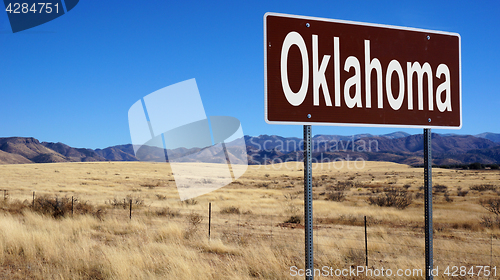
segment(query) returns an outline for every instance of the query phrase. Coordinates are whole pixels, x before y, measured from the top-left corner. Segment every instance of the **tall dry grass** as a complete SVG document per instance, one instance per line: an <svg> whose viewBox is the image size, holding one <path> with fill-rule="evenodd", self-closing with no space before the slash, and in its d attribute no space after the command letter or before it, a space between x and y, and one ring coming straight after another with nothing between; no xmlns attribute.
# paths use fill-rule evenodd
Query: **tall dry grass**
<svg viewBox="0 0 500 280"><path fill-rule="evenodd" d="M186 235L186 230L193 231L193 229L176 222L152 225L138 219L127 221L108 219L104 222L87 215L71 218L55 219L25 210L22 217L16 217L4 212L0 217L0 260L6 270L2 276L14 279L173 279L249 279L254 276L267 279L283 279L287 270L286 264L291 253L289 250L273 250L269 247L257 244L246 246L225 243L218 239L209 241L198 233Z"/></svg>
<svg viewBox="0 0 500 280"><path fill-rule="evenodd" d="M281 166L250 167L242 178L228 186L185 203L179 202L172 176L164 165L149 163L65 163L0 166L0 189L8 189L8 199L0 201L0 279L297 279L289 275L291 266L304 267L303 227L284 223L292 216L302 216L303 195L302 172L300 163L291 170ZM315 267L346 268L364 263L364 244L363 217L367 215L369 223L369 248L370 268L419 268L423 266L423 199L418 196L423 180L423 170L390 163L367 163L362 170L344 168L340 169L323 164L315 165L314 179ZM481 224L481 217L491 215L478 201L499 196L495 187L479 188L474 185L499 185L500 173L493 171L444 170L434 169L434 181L445 186L452 203L446 200L443 192L435 192L434 211L436 265L490 265L490 255L500 256L500 246L490 246L500 235L500 229ZM86 203L86 211L76 212L73 218L69 213L61 216L31 208L32 191L36 191L36 197L54 201L73 196ZM369 198L384 194L384 188L406 189L413 199L406 209L370 205ZM207 238L207 205L212 202L212 239ZM330 191L343 191L345 198L339 202L327 198ZM134 200L133 217L130 221L125 201ZM458 193L468 191L464 197Z"/></svg>

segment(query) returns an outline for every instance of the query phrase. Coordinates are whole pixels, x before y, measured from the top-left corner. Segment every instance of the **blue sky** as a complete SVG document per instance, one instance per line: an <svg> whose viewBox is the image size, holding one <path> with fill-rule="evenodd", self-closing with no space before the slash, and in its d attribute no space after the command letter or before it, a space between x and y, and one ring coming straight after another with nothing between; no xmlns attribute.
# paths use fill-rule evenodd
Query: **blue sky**
<svg viewBox="0 0 500 280"><path fill-rule="evenodd" d="M1 96L0 123L0 137L19 136L31 136L43 141L62 142L75 147L99 148L131 142L127 116L130 106L144 96L159 89L195 77L208 116L224 115L236 117L241 121L244 133L249 135L272 134L302 137L302 126L265 124L264 117L263 17L266 12L274 12L456 32L462 37L462 68L463 126L461 130L432 130L441 133L477 134L486 131L500 133L500 16L500 1L223 1L81 1L74 9L65 15L45 24L15 34L11 32L6 12L0 10L0 92ZM313 126L313 134L335 134L348 135L360 133L384 134L400 130L413 134L422 133L421 129L329 127Z"/></svg>

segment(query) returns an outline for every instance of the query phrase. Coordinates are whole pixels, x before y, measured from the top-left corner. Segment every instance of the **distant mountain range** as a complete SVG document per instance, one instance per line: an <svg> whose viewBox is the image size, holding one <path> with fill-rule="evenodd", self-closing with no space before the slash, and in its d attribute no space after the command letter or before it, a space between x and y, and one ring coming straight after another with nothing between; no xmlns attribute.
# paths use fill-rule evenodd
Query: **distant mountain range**
<svg viewBox="0 0 500 280"><path fill-rule="evenodd" d="M403 132L395 132L389 134L381 135L361 134L350 136L328 135L316 135L312 138L314 159L319 162L332 161L342 159L360 159L374 161L387 161L415 165L423 164L423 136L419 134L413 135ZM40 142L36 139L31 137L9 137L0 139L0 164L44 163L59 162L121 161L138 161L131 144L113 146L103 149L74 148L62 143ZM432 134L432 148L433 164L442 165L467 164L477 162L485 164L500 163L500 134L492 133L482 133L477 135ZM249 163L254 164L274 163L288 161L303 161L302 144L302 138L261 135L256 137L245 136L246 147ZM211 161L215 156L207 152L195 153L204 150L199 148L188 149L181 148L168 152L173 152L178 155L186 155L187 161ZM162 148L148 147L144 152L148 156L140 158L150 161L163 161L165 152ZM233 148L230 152L243 152ZM231 147L231 142L226 145Z"/></svg>
<svg viewBox="0 0 500 280"><path fill-rule="evenodd" d="M348 136L324 135L317 135L312 138L312 155L316 162L326 162L341 159L360 159L372 161L386 161L414 165L423 165L423 134L410 135L403 132L397 132L386 135L375 136L367 134ZM500 139L494 138L500 134L487 133L480 136L487 136L498 141L495 142L484 137L465 135L448 135L432 134L432 150L433 164L440 165L447 165L468 164L476 162L487 164L500 163ZM286 138L278 136L261 135L257 137L246 137L247 151L250 156L250 162L255 164L284 162L294 160L303 160L303 154L301 150L302 143L300 138Z"/></svg>

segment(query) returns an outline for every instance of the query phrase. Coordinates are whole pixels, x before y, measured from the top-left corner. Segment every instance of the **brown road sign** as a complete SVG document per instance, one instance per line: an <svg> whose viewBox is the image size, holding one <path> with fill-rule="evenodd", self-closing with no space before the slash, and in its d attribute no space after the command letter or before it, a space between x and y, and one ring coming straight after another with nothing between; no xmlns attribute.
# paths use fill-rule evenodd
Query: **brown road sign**
<svg viewBox="0 0 500 280"><path fill-rule="evenodd" d="M386 126L460 129L461 125L461 65L460 34L454 33L326 19L270 13L266 13L264 17L265 89L265 121L272 124L331 125L362 126Z"/></svg>

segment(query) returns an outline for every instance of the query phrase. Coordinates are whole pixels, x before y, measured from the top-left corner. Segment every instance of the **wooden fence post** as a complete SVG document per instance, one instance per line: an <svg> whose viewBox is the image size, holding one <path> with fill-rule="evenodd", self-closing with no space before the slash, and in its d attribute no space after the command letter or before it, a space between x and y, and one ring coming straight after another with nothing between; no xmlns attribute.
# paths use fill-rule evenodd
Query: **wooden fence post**
<svg viewBox="0 0 500 280"><path fill-rule="evenodd" d="M209 204L209 213L208 228L208 236L210 242L211 239L211 201Z"/></svg>
<svg viewBox="0 0 500 280"><path fill-rule="evenodd" d="M132 199L130 199L130 210L129 217L131 220L132 216Z"/></svg>
<svg viewBox="0 0 500 280"><path fill-rule="evenodd" d="M367 240L367 220L365 215L364 217L364 222L365 238L365 255L366 267L368 267L368 257Z"/></svg>

